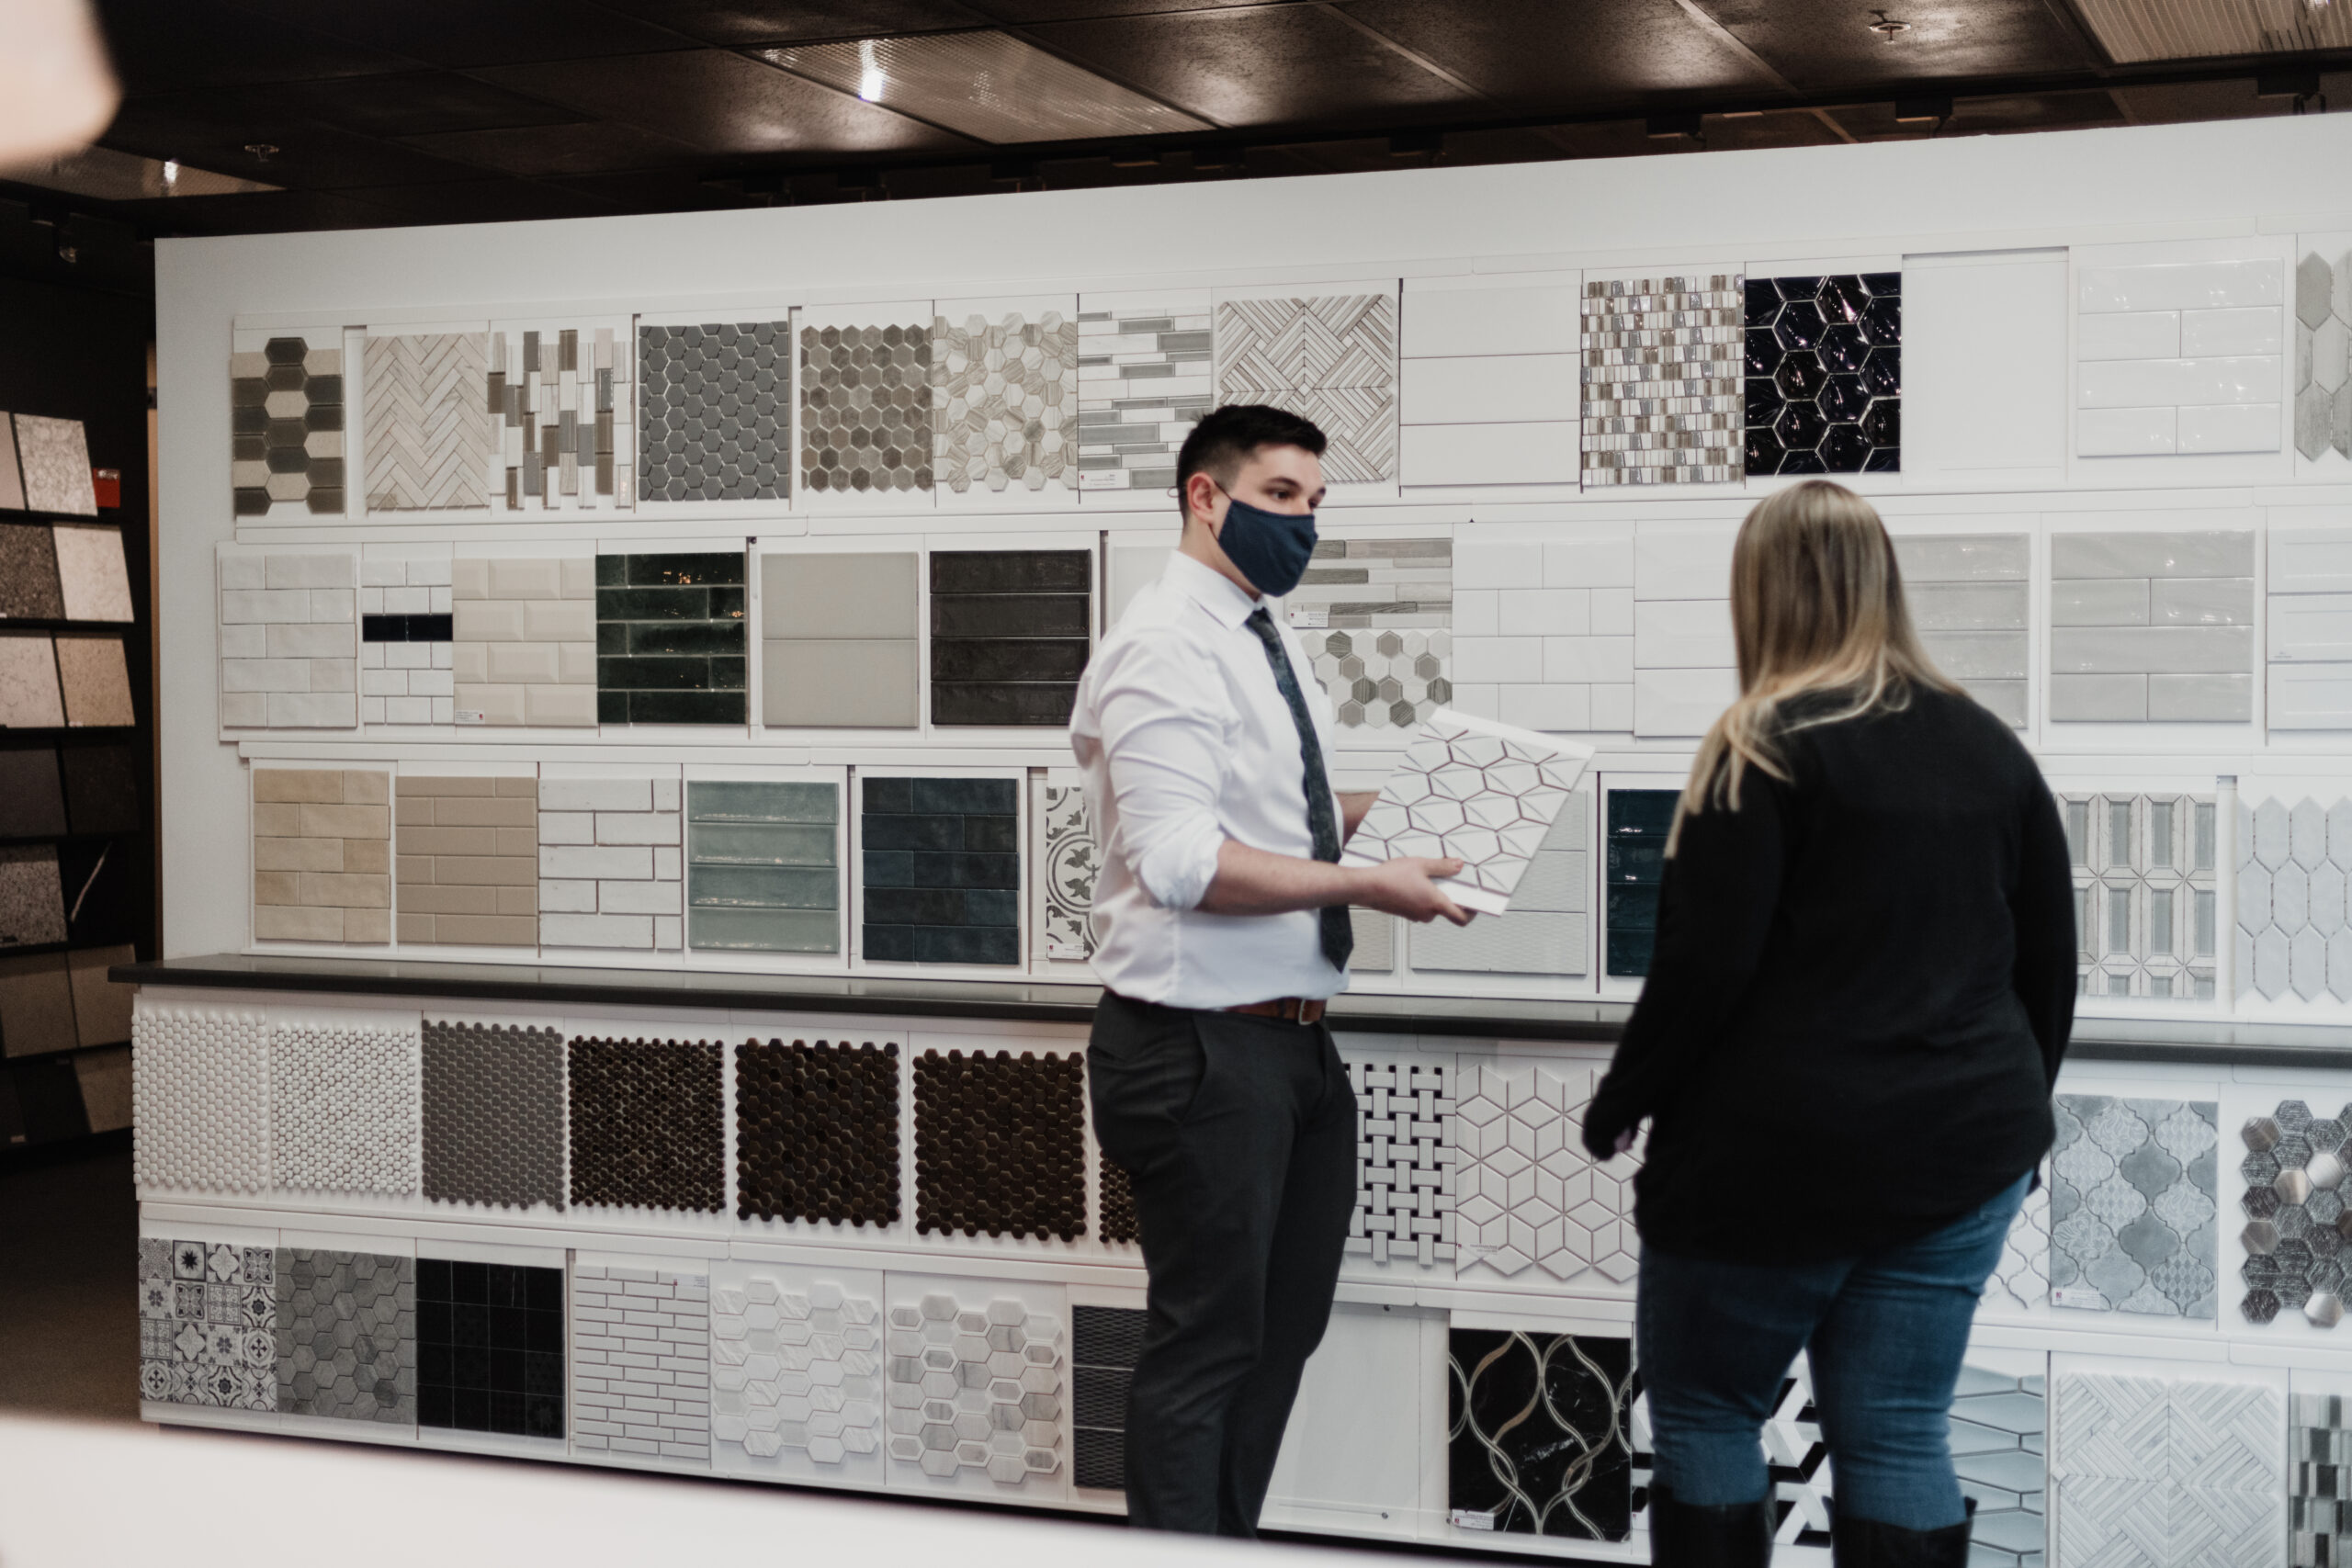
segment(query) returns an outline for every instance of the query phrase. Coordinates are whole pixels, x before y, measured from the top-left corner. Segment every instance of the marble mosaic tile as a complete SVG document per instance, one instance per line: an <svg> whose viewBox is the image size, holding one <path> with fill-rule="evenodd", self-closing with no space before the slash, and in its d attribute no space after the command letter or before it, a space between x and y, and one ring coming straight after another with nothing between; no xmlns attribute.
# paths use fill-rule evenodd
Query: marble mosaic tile
<svg viewBox="0 0 2352 1568"><path fill-rule="evenodd" d="M108 968L135 962L135 946L125 943L104 948L79 950L66 955L68 976L73 994L77 1043L84 1047L111 1044L130 1039L137 987L109 980Z"/></svg>
<svg viewBox="0 0 2352 1568"><path fill-rule="evenodd" d="M1091 646L1093 557L1086 550L934 550L930 555L931 719L933 726L1067 726Z"/></svg>
<svg viewBox="0 0 2352 1568"><path fill-rule="evenodd" d="M537 782L539 942L544 946L674 951L682 945L684 930L681 784L676 777L587 779L546 777Z"/></svg>
<svg viewBox="0 0 2352 1568"><path fill-rule="evenodd" d="M2307 250L2296 268L2294 302L2296 361L2293 425L2296 449L2307 459L2317 459L2330 450L2352 458L2352 252L2339 252L2331 258Z"/></svg>
<svg viewBox="0 0 2352 1568"><path fill-rule="evenodd" d="M1465 908L1499 915L1570 797L1591 753L1589 748L1440 709L1423 725L1341 856L1347 865L1370 865L1397 856L1459 857L1465 869L1442 885Z"/></svg>
<svg viewBox="0 0 2352 1568"><path fill-rule="evenodd" d="M19 412L12 416L27 511L69 515L96 516L97 508L83 421L47 417Z"/></svg>
<svg viewBox="0 0 2352 1568"><path fill-rule="evenodd" d="M743 1218L821 1221L842 1225L879 1227L896 1224L900 1213L900 1048L888 1042L747 1040L736 1052L735 1098L738 1214Z"/></svg>
<svg viewBox="0 0 2352 1568"><path fill-rule="evenodd" d="M240 1247L197 1238L141 1238L138 1245L141 1354L139 1373L141 1396L146 1402L266 1412L277 1410L277 1351L274 1249L266 1247Z"/></svg>
<svg viewBox="0 0 2352 1568"><path fill-rule="evenodd" d="M1990 1568L2043 1568L2048 1551L2046 1435L2048 1425L2046 1361L2035 1355L2030 1371L1966 1363L1962 1368L1949 1418L1949 1439L1962 1492L1976 1505L1972 1519L1970 1563Z"/></svg>
<svg viewBox="0 0 2352 1568"><path fill-rule="evenodd" d="M792 1475L816 1479L880 1479L885 1402L884 1376L883 1276L876 1270L721 1262L713 1267L709 1346L712 1382L710 1431L717 1468L736 1473Z"/></svg>
<svg viewBox="0 0 2352 1568"><path fill-rule="evenodd" d="M2326 807L2307 797L2290 806L2276 798L2238 804L2237 841L2243 855L2236 871L2235 972L2240 998L2257 992L2272 1002L2285 999L2352 1001L2352 926L2346 922L2346 875L2352 867L2352 800L2340 800Z"/></svg>
<svg viewBox="0 0 2352 1568"><path fill-rule="evenodd" d="M112 1132L131 1128L134 1117L131 1054L128 1046L79 1052L73 1059L74 1069L82 1095L84 1111L91 1134Z"/></svg>
<svg viewBox="0 0 2352 1568"><path fill-rule="evenodd" d="M138 761L130 746L124 745L67 746L59 752L68 814L74 832L85 834L130 832L139 829L146 821L141 807Z"/></svg>
<svg viewBox="0 0 2352 1568"><path fill-rule="evenodd" d="M1586 486L1734 481L1740 478L1743 418L1743 278L1733 273L1586 280L1583 305L1582 474Z"/></svg>
<svg viewBox="0 0 2352 1568"><path fill-rule="evenodd" d="M1211 306L1205 292L1145 299L1127 296L1081 296L1078 321L1079 462L1082 490L1172 490L1177 453L1191 426L1214 405Z"/></svg>
<svg viewBox="0 0 2352 1568"><path fill-rule="evenodd" d="M951 1280L893 1273L889 1278L886 1325L886 1447L893 1476L922 1476L945 1484L964 1480L991 1493L1059 1483L1067 1473L1062 1431L1068 1391L1068 1349L1060 1289L1030 1282Z"/></svg>
<svg viewBox="0 0 2352 1568"><path fill-rule="evenodd" d="M539 940L540 853L538 846L539 782L533 776L444 777L402 773L395 784L397 929L401 943L534 947Z"/></svg>
<svg viewBox="0 0 2352 1568"><path fill-rule="evenodd" d="M712 1325L710 1276L646 1269L579 1265L571 1275L572 1439L576 1450L692 1463L710 1461L713 1416L711 1368Z"/></svg>
<svg viewBox="0 0 2352 1568"><path fill-rule="evenodd" d="M1637 1268L1639 1245L1632 1219L1632 1180L1642 1161L1639 1150L1605 1167L1593 1165L1580 1147L1582 1119L1600 1077L1592 1068L1543 1066L1511 1068L1483 1062L1461 1073L1446 1130L1453 1153L1453 1228L1463 1273L1482 1267L1509 1279L1536 1269L1562 1281L1597 1272L1612 1286L1630 1286Z"/></svg>
<svg viewBox="0 0 2352 1568"><path fill-rule="evenodd" d="M763 721L769 728L915 728L920 721L922 690L920 582L921 558L913 551L879 553L763 551L760 557Z"/></svg>
<svg viewBox="0 0 2352 1568"><path fill-rule="evenodd" d="M62 635L53 641L68 725L74 728L127 728L135 724L135 709L122 639L119 637Z"/></svg>
<svg viewBox="0 0 2352 1568"><path fill-rule="evenodd" d="M695 949L838 954L842 947L840 830L842 786L831 782L691 781L686 785L686 942Z"/></svg>
<svg viewBox="0 0 2352 1568"><path fill-rule="evenodd" d="M2040 1181L2029 1191L2006 1237L2000 1259L1985 1284L1984 1299L1998 1306L2030 1310L2047 1300L2050 1287L2051 1245L2051 1174L2045 1162L2039 1171Z"/></svg>
<svg viewBox="0 0 2352 1568"><path fill-rule="evenodd" d="M1893 541L1912 619L1925 650L1938 668L2014 728L2024 728L2029 719L2030 536L2020 534L1900 536Z"/></svg>
<svg viewBox="0 0 2352 1568"><path fill-rule="evenodd" d="M897 321L869 326L804 326L800 333L800 465L803 489L820 494L929 491L933 487L932 324L926 321Z"/></svg>
<svg viewBox="0 0 2352 1568"><path fill-rule="evenodd" d="M348 728L357 724L356 561L352 552L241 552L224 547L219 557L221 724L228 728Z"/></svg>
<svg viewBox="0 0 2352 1568"><path fill-rule="evenodd" d="M1284 601L1284 613L1329 696L1341 728L1412 728L1452 700L1453 552L1451 539L1341 539L1321 538L1300 584Z"/></svg>
<svg viewBox="0 0 2352 1568"><path fill-rule="evenodd" d="M277 1408L282 1413L413 1427L416 1419L417 1341L416 1259L359 1252L281 1247L276 1251Z"/></svg>
<svg viewBox="0 0 2352 1568"><path fill-rule="evenodd" d="M2256 651L2254 637L2254 534L2240 530L2191 533L2055 533L2052 537L2050 716L2052 719L2083 722L2240 722L2252 718Z"/></svg>
<svg viewBox="0 0 2352 1568"><path fill-rule="evenodd" d="M2292 1568L2328 1568L2339 1562L2343 1539L2352 1523L2352 1426L2342 1396L2297 1393L2290 1396L2290 1433L2289 1561Z"/></svg>
<svg viewBox="0 0 2352 1568"><path fill-rule="evenodd" d="M498 428L487 411L489 348L485 333L366 336L362 352L367 431L366 461L367 508L372 513L487 509L493 445Z"/></svg>
<svg viewBox="0 0 2352 1568"><path fill-rule="evenodd" d="M418 1258L416 1264L418 1337L418 1420L421 1427L554 1439L565 1438L565 1280L563 1269Z"/></svg>
<svg viewBox="0 0 2352 1568"><path fill-rule="evenodd" d="M1018 784L1012 779L870 776L861 780L862 926L859 952L868 961L893 963L1018 964L1022 960L1020 939L1021 855L1018 830Z"/></svg>
<svg viewBox="0 0 2352 1568"><path fill-rule="evenodd" d="M1037 1051L927 1051L913 1059L917 1232L1072 1240L1086 1232L1084 1058Z"/></svg>
<svg viewBox="0 0 2352 1568"><path fill-rule="evenodd" d="M952 491L1076 489L1075 446L1080 336L1078 323L1056 310L1032 313L1013 311L993 321L977 312L956 320L943 313L934 317L929 378L933 396L933 472Z"/></svg>
<svg viewBox="0 0 2352 1568"><path fill-rule="evenodd" d="M790 491L791 333L789 320L638 327L641 374L639 494L644 501L752 501L783 499Z"/></svg>
<svg viewBox="0 0 2352 1568"><path fill-rule="evenodd" d="M2216 948L2215 806L2211 796L2100 795L2061 793L2059 803L2074 866L2078 941L2078 986L2085 994L2205 998L2213 995Z"/></svg>
<svg viewBox="0 0 2352 1568"><path fill-rule="evenodd" d="M1744 286L1746 399L1745 472L1750 476L1892 471L1900 469L1901 276L1898 272L1746 278Z"/></svg>
<svg viewBox="0 0 2352 1568"><path fill-rule="evenodd" d="M361 560L358 602L361 634L358 673L360 719L363 724L451 724L455 721L453 562L446 550L435 554L403 557L368 552Z"/></svg>
<svg viewBox="0 0 2352 1568"><path fill-rule="evenodd" d="M1042 902L1036 923L1038 955L1047 961L1082 962L1091 958L1094 948L1090 906L1102 862L1102 852L1088 812L1081 780L1075 773L1050 775L1041 786L1040 805L1033 818L1036 877Z"/></svg>
<svg viewBox="0 0 2352 1568"><path fill-rule="evenodd" d="M1456 1074L1449 1063L1349 1059L1346 1063L1358 1110L1357 1203L1351 1218L1346 1252L1382 1266L1394 1261L1428 1269L1456 1258L1455 1172L1459 1156L1451 1137Z"/></svg>
<svg viewBox="0 0 2352 1568"><path fill-rule="evenodd" d="M1397 444L1397 300L1393 290L1385 293L1218 301L1213 313L1216 403L1264 403L1297 412L1318 425L1329 442L1321 462L1327 483L1391 482L1396 478Z"/></svg>
<svg viewBox="0 0 2352 1568"><path fill-rule="evenodd" d="M596 560L597 701L600 724L745 724L748 720L746 558L741 550L722 553L600 554Z"/></svg>
<svg viewBox="0 0 2352 1568"><path fill-rule="evenodd" d="M2346 1235L2352 1229L2342 1194L2350 1104L2330 1117L2314 1117L2303 1100L2280 1100L2272 1115L2251 1118L2240 1130L2247 1152L2239 1168L2246 1184L2241 1205L2248 1219L2240 1237L2246 1254L2240 1274L2247 1287L2240 1312L2247 1322L2267 1324L2282 1310L2301 1312L2314 1327L2333 1328L2345 1315Z"/></svg>
<svg viewBox="0 0 2352 1568"><path fill-rule="evenodd" d="M1451 1517L1484 1517L1494 1531L1622 1541L1631 1534L1633 1455L1628 1427L1632 1390L1632 1342L1629 1338L1492 1329L1452 1329L1448 1335L1448 1508Z"/></svg>
<svg viewBox="0 0 2352 1568"><path fill-rule="evenodd" d="M1080 1488L1123 1492L1125 1484L1125 1430L1129 1391L1134 1369L1139 1360L1148 1314L1139 1309L1080 1304L1072 1306L1072 1483Z"/></svg>
<svg viewBox="0 0 2352 1568"><path fill-rule="evenodd" d="M342 334L330 333L311 337L269 336L257 350L232 353L230 364L232 428L232 474L233 514L239 519L344 514L345 508L345 428ZM25 440L24 415L17 416L20 447ZM95 503L70 509L95 514ZM86 489L87 457L79 457Z"/></svg>
<svg viewBox="0 0 2352 1568"><path fill-rule="evenodd" d="M26 525L0 525L0 616L15 619L65 619L55 542L55 531L47 526Z"/></svg>
<svg viewBox="0 0 2352 1568"><path fill-rule="evenodd" d="M52 953L0 959L0 1054L12 1057L70 1050L77 1043L74 1011L64 954Z"/></svg>
<svg viewBox="0 0 2352 1568"><path fill-rule="evenodd" d="M460 725L587 727L598 723L596 566L592 557L578 556L513 558L458 558L453 562L453 663L456 722Z"/></svg>
<svg viewBox="0 0 2352 1568"><path fill-rule="evenodd" d="M270 1122L276 1184L290 1189L407 1195L419 1190L422 1156L420 1041L417 1033L406 1029L279 1022L272 1029Z"/></svg>
<svg viewBox="0 0 2352 1568"><path fill-rule="evenodd" d="M26 509L26 501L12 415L0 411L0 509L17 511Z"/></svg>
<svg viewBox="0 0 2352 1568"><path fill-rule="evenodd" d="M639 488L632 479L632 446L637 425L632 406L627 328L553 326L539 330L511 325L490 333L488 402L503 472L503 503L507 512L586 512L632 509Z"/></svg>
<svg viewBox="0 0 2352 1568"><path fill-rule="evenodd" d="M2057 1135L2052 1156L2050 1301L2060 1307L2209 1319L2217 1315L2217 1103L2062 1094L2054 1099Z"/></svg>
<svg viewBox="0 0 2352 1568"><path fill-rule="evenodd" d="M710 1042L574 1039L570 1043L568 1066L571 1202L718 1213L725 1207L723 1046Z"/></svg>
<svg viewBox="0 0 2352 1568"><path fill-rule="evenodd" d="M254 938L257 941L382 943L391 941L390 774L368 770L318 770L255 767L253 772Z"/></svg>
<svg viewBox="0 0 2352 1568"><path fill-rule="evenodd" d="M1411 926L1408 938L1411 964L1416 971L1578 976L1589 973L1591 795L1581 789L1570 795L1513 891L1509 913L1481 917L1464 929L1442 921Z"/></svg>
<svg viewBox="0 0 2352 1568"><path fill-rule="evenodd" d="M60 837L67 831L66 804L60 782L58 752L49 746L0 750L0 837Z"/></svg>
<svg viewBox="0 0 2352 1568"><path fill-rule="evenodd" d="M2075 252L2075 456L2092 457L2278 452L2285 427L2279 398L2285 322L2283 265L2277 257L2202 260L2182 253L2155 260L2149 246L2085 248Z"/></svg>
<svg viewBox="0 0 2352 1568"><path fill-rule="evenodd" d="M134 1016L133 1055L135 1122L134 1174L141 1187L255 1192L270 1186L268 1113L271 1090L268 1025L258 1015L227 1010L162 1006L141 1000Z"/></svg>
<svg viewBox="0 0 2352 1568"><path fill-rule="evenodd" d="M47 636L0 637L0 728L62 728L65 718L52 640Z"/></svg>
<svg viewBox="0 0 2352 1568"><path fill-rule="evenodd" d="M64 618L80 621L129 622L135 619L120 533L117 528L58 524L52 530L57 576L62 591L62 612Z"/></svg>
<svg viewBox="0 0 2352 1568"><path fill-rule="evenodd" d="M0 846L0 947L65 942L69 936L57 850L52 844Z"/></svg>
<svg viewBox="0 0 2352 1568"><path fill-rule="evenodd" d="M560 1208L564 1201L565 1042L555 1030L426 1020L422 1026L422 1189L426 1199L525 1209L540 1203Z"/></svg>
<svg viewBox="0 0 2352 1568"><path fill-rule="evenodd" d="M2265 1383L2069 1371L2055 1378L2056 1426L2048 1470L2058 1496L2053 1551L2058 1567L2141 1561L2165 1568L2223 1562L2266 1568L2285 1563L2285 1491L2279 1452L2287 1416L2280 1391Z"/></svg>

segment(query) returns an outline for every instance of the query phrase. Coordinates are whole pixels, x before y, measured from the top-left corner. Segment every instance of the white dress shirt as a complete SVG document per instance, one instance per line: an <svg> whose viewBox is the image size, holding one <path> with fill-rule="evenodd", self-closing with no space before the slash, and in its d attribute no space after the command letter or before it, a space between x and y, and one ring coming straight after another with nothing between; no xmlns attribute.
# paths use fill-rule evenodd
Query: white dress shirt
<svg viewBox="0 0 2352 1568"><path fill-rule="evenodd" d="M1299 735L1259 636L1243 624L1261 602L1212 569L1178 553L1158 581L1140 591L1095 651L1078 689L1071 738L1103 857L1091 903L1095 974L1107 987L1135 999L1192 1009L1216 1009L1288 997L1324 998L1346 987L1348 975L1323 957L1315 911L1247 917L1207 913L1196 908L1216 874L1219 847L1227 839L1278 854L1312 859ZM1329 701L1286 625L1275 623L1323 750L1326 786L1334 771L1327 739L1334 720Z"/></svg>

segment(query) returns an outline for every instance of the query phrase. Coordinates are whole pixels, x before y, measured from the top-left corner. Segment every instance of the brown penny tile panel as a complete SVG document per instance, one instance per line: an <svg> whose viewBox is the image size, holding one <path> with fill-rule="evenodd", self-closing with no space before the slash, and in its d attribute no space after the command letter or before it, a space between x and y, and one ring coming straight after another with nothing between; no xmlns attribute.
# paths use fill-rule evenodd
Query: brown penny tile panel
<svg viewBox="0 0 2352 1568"><path fill-rule="evenodd" d="M718 1212L725 1194L722 1045L707 1042L574 1039L569 1052L571 1198L573 1203Z"/></svg>
<svg viewBox="0 0 2352 1568"><path fill-rule="evenodd" d="M402 777L396 787L398 931L401 942L532 947L537 941L537 781L532 777Z"/></svg>
<svg viewBox="0 0 2352 1568"><path fill-rule="evenodd" d="M1085 1230L1084 1159L1084 1072L1082 1056L1029 1053L929 1051L915 1058L917 1220L919 1231L1074 1239Z"/></svg>
<svg viewBox="0 0 2352 1568"><path fill-rule="evenodd" d="M1140 1241L1139 1223L1128 1172L1106 1156L1098 1156L1101 1213L1098 1233L1106 1242L1133 1244Z"/></svg>
<svg viewBox="0 0 2352 1568"><path fill-rule="evenodd" d="M427 1199L527 1208L539 1202L560 1208L563 1201L565 1053L563 1036L554 1030L427 1021L423 1025L423 1182Z"/></svg>
<svg viewBox="0 0 2352 1568"><path fill-rule="evenodd" d="M390 775L383 772L258 768L253 772L254 894L254 930L255 940L384 943L391 937Z"/></svg>
<svg viewBox="0 0 2352 1568"><path fill-rule="evenodd" d="M738 1214L745 1218L827 1221L843 1224L892 1225L900 1216L899 1047L889 1043L749 1041L739 1049L736 1063Z"/></svg>

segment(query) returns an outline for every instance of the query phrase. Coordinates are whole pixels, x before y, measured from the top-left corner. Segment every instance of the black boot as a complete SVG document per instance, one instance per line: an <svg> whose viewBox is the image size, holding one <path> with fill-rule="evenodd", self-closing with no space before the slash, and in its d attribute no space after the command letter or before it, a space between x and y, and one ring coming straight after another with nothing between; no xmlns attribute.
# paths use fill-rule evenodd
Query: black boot
<svg viewBox="0 0 2352 1568"><path fill-rule="evenodd" d="M1969 1559L1974 1500L1967 1500L1969 1517L1956 1525L1928 1531L1912 1530L1838 1512L1833 1520L1833 1562L1836 1568L1964 1568Z"/></svg>
<svg viewBox="0 0 2352 1568"><path fill-rule="evenodd" d="M1652 1564L1657 1568L1766 1568L1773 1553L1773 1513L1770 1498L1744 1505L1703 1506L1679 1503L1664 1485L1654 1485L1650 1492L1649 1518Z"/></svg>

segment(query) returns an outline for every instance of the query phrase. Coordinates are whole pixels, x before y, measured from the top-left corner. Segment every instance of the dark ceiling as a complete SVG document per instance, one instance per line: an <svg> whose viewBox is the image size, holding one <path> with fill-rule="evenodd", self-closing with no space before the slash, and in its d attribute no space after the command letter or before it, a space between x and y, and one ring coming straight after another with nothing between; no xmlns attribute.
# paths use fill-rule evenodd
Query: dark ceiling
<svg viewBox="0 0 2352 1568"><path fill-rule="evenodd" d="M2086 0L1890 0L1883 8L1827 0L98 0L125 95L104 147L285 187L251 194L110 202L0 181L0 267L50 266L41 247L75 253L73 266L137 268L143 240L161 233L217 233L567 217L1362 170L1417 163L1470 164L1741 148L2318 112L2331 88L2352 107L2352 52L2337 30L2265 39L2262 52L2116 62ZM981 140L944 98L863 100L801 65L817 42L962 34L922 42L1009 51L1046 64L1177 131L1083 140Z"/></svg>

